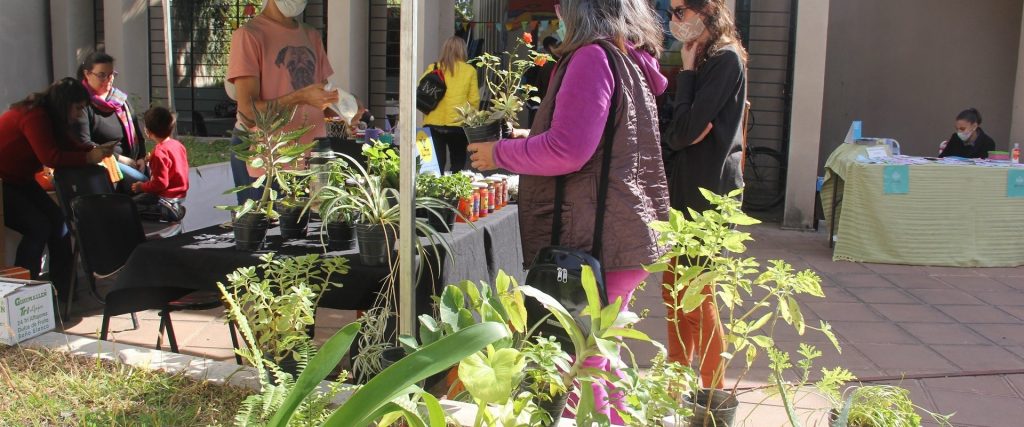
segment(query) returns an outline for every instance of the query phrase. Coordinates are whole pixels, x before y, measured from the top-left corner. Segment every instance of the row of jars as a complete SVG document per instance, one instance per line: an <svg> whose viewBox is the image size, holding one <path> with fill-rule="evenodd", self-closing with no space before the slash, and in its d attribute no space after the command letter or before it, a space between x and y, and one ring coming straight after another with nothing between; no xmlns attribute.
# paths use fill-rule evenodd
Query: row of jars
<svg viewBox="0 0 1024 427"><path fill-rule="evenodd" d="M472 195L459 201L459 209L461 216L457 220L465 223L463 217L473 222L485 217L508 205L509 195L509 177L504 175L492 175L486 178L478 177L473 182L474 189Z"/></svg>

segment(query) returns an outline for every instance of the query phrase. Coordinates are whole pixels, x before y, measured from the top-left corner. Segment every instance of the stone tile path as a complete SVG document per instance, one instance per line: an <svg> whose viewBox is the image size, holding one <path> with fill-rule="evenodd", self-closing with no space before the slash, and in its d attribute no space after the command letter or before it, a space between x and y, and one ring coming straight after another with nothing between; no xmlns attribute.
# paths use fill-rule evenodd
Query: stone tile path
<svg viewBox="0 0 1024 427"><path fill-rule="evenodd" d="M844 366L868 382L899 384L911 390L916 404L943 413L958 412L953 419L955 426L1024 426L1024 268L951 268L832 262L825 231L814 233L784 231L772 224L752 228L755 239L747 254L760 260L783 259L798 269L813 269L821 276L827 299L802 298L806 318L813 320L824 319L832 324L843 346L841 355L822 337L811 332L803 338L790 331L780 331L775 336L785 349L794 353L799 342L813 343L825 353L815 366ZM223 360L232 359L227 328L223 321L223 309L204 312L174 313L174 324L182 352ZM639 327L662 343L667 335L659 287L651 285L636 295L636 310L649 309L649 315ZM140 313L142 327L132 332L127 315L112 320L113 340L144 345L155 345L158 320L154 312ZM770 401L758 407L751 404L742 406L739 424L760 427L787 425L782 412ZM65 327L68 333L85 335L98 334L101 317L99 307L83 296L79 314L86 316ZM318 335L322 340L337 328L354 319L354 313L323 309L318 316ZM768 377L764 357L743 381L743 386L758 386ZM827 426L821 415L801 414L808 426ZM647 360L653 355L654 346L635 346L639 360ZM801 406L814 409L822 404L811 395ZM747 393L742 400L755 403L763 398L757 393Z"/></svg>

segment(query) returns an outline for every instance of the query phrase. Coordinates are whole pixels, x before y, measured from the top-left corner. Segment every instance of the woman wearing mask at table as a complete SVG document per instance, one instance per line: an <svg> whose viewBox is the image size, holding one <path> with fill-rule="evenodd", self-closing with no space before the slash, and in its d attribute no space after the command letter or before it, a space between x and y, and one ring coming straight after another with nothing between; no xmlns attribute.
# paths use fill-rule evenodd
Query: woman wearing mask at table
<svg viewBox="0 0 1024 427"><path fill-rule="evenodd" d="M453 36L444 42L439 60L430 66L424 76L438 68L443 73L446 89L445 93L435 109L425 116L424 123L430 130L440 171L445 172L447 155L451 158L450 171L457 172L466 168L468 138L460 125L456 108L461 107L468 103L475 109L479 106L478 80L476 68L466 63L467 53L467 43L460 37Z"/></svg>
<svg viewBox="0 0 1024 427"><path fill-rule="evenodd" d="M958 114L956 118L954 134L950 136L949 140L941 144L939 157L988 158L989 152L995 149L995 141L980 128L982 121L981 113L976 108L970 108Z"/></svg>
<svg viewBox="0 0 1024 427"><path fill-rule="evenodd" d="M3 181L4 222L6 226L22 234L15 258L15 265L27 269L32 278L39 278L43 251L48 248L50 257L50 279L61 297L69 291L71 272L71 251L70 236L61 210L34 179L34 174L45 166L55 168L96 164L113 153L115 143L94 146L81 143L71 134L71 124L76 122L91 97L79 80L66 78L53 84L43 92L33 94L11 106L0 118L0 177Z"/></svg>
<svg viewBox="0 0 1024 427"><path fill-rule="evenodd" d="M698 189L704 188L721 195L743 186L741 164L743 155L742 124L747 92L746 69L747 54L740 42L731 12L722 0L672 0L670 29L674 37L682 43L682 69L677 76L676 94L671 103L673 112L664 134L665 152L672 207L689 216L688 208L699 212L712 208ZM695 352L704 359L699 361L704 387L722 387L723 378L714 378L721 363L721 351L724 345L717 312L709 298L700 308L688 313L673 309L669 314L669 359L689 366ZM673 295L666 290L662 292L666 303L672 305L682 295ZM665 281L672 281L672 275L666 272ZM680 329L677 335L676 320Z"/></svg>
<svg viewBox="0 0 1024 427"><path fill-rule="evenodd" d="M588 251L595 250L594 227L603 227L598 257L605 272L608 301L621 298L626 309L637 286L649 276L641 266L652 263L662 253L656 234L647 226L651 221L667 219L668 197L661 154L655 97L666 89L667 81L660 73L658 62L663 39L659 19L647 0L562 0L555 8L566 31L562 44L554 51L562 56L528 137L470 144L472 167L482 170L504 169L521 174L519 208L520 228L524 259L528 262L551 241L556 179L564 176L564 207L560 245ZM603 139L606 135L612 143L604 223L596 224L597 197L604 154ZM617 402L616 396L609 397L608 384L594 384L595 405L600 411L611 416L613 422L620 421L607 404ZM609 370L609 361L597 356L585 360L586 367ZM611 135L603 133L611 113Z"/></svg>
<svg viewBox="0 0 1024 427"><path fill-rule="evenodd" d="M78 77L90 94L90 101L77 123L77 131L83 143L95 145L111 142L118 142L114 147L114 155L118 167L125 179L123 188L127 193L133 182L147 181L148 177L144 172L146 168L146 148L144 139L137 121L133 115L134 111L128 104L127 94L113 86L118 73L114 66L114 58L104 52L93 52L87 56L79 67Z"/></svg>

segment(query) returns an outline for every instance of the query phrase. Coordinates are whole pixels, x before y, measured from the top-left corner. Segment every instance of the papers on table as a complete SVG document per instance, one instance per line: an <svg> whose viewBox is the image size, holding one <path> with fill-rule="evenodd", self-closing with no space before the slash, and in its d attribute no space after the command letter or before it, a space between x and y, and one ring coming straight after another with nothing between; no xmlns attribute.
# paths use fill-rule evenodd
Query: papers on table
<svg viewBox="0 0 1024 427"><path fill-rule="evenodd" d="M861 155L856 158L857 163L870 164L901 165L914 165L935 164L959 166L976 166L996 168L1013 168L1024 167L1024 164L1013 164L1008 161L1002 160L980 159L970 159L958 157L946 157L942 158L930 157L918 157L914 156L898 155L882 158L871 158Z"/></svg>

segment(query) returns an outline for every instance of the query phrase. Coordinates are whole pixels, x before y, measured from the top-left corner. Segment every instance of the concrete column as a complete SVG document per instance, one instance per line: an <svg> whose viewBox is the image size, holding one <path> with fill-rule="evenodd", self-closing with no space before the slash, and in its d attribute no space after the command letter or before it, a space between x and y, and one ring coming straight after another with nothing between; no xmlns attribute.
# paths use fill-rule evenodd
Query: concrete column
<svg viewBox="0 0 1024 427"><path fill-rule="evenodd" d="M55 78L75 75L81 60L86 52L90 51L95 46L94 17L94 11L92 2L85 2L78 0L50 0L50 25L52 49L53 73Z"/></svg>
<svg viewBox="0 0 1024 427"><path fill-rule="evenodd" d="M342 0L331 3L328 8L327 25L328 30L326 47L329 60L335 72L336 79L344 88L354 95L365 105L369 106L369 2L362 0Z"/></svg>
<svg viewBox="0 0 1024 427"><path fill-rule="evenodd" d="M150 69L148 17L148 5L160 5L160 0L104 0L104 17L105 51L115 58L115 65L120 73L116 83L118 88L127 93L134 108L138 111L145 111L150 103Z"/></svg>
<svg viewBox="0 0 1024 427"><path fill-rule="evenodd" d="M726 4L729 8L729 10L733 11L733 12L735 16L736 6L736 0L726 0Z"/></svg>
<svg viewBox="0 0 1024 427"><path fill-rule="evenodd" d="M1021 23L1021 32L1018 53L1018 62L1015 87L1011 117L1011 139L1009 142L1009 148L1014 143L1020 143L1024 146L1024 16L1022 16ZM1001 150L1001 147L996 148Z"/></svg>
<svg viewBox="0 0 1024 427"><path fill-rule="evenodd" d="M787 184L783 228L812 229L814 221L815 191L814 183L818 174L818 158L819 154L825 79L827 40L829 17L829 0L803 0L798 3L797 12L792 113L789 139L790 143L787 176Z"/></svg>

